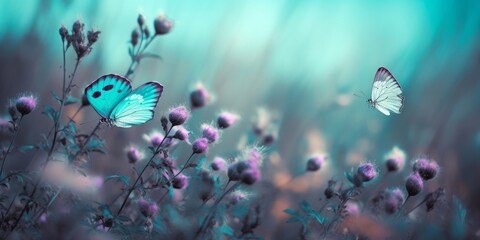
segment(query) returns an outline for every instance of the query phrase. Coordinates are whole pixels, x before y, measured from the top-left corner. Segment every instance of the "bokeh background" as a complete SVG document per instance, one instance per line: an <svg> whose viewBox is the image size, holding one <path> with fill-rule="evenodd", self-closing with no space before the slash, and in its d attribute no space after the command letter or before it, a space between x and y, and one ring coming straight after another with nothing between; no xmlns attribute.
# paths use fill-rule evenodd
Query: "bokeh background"
<svg viewBox="0 0 480 240"><path fill-rule="evenodd" d="M251 140L253 120L262 106L274 120L276 142L267 149L268 157L265 161L263 183L255 188L257 197L275 185L278 192L269 196L261 231L266 236L280 236L293 227L284 223L286 215L281 210L295 206L302 199L313 201L319 197L330 176L343 181L343 172L356 164L369 160L375 162L382 171L384 155L395 146L405 151L409 160L423 155L436 159L441 167L440 175L426 186L430 190L445 185L448 195L457 195L468 209L467 221L475 232L480 212L480 189L478 174L480 165L480 1L302 1L286 0L264 1L153 1L79 1L24 0L26 1L0 1L0 106L5 106L0 113L6 116L8 101L26 92L36 94L41 105L54 104L49 92L62 90L62 47L58 29L64 23L68 28L78 18L84 21L87 29L98 28L102 34L92 53L84 59L78 71L74 95L80 97L85 86L103 74L112 73L124 74L130 62L127 46L139 12L144 14L152 31L154 18L161 12L174 21L174 27L171 33L153 42L149 50L162 56L163 60L145 59L132 77L135 87L146 81L158 81L166 87L157 109L157 119L132 129L104 129L99 133L106 138L110 155L97 155L88 170L102 176L128 170L124 150L129 144L146 145L143 135L160 128L158 118L172 106L188 102L188 94L200 81L215 97L209 106L196 112L188 125L195 135L201 123L213 121L221 110L233 110L243 118L239 125L223 134L222 141L209 152L207 160L218 154L229 159L238 153L238 146ZM352 94L370 93L373 77L379 66L387 67L402 86L406 100L402 114L386 116L368 107L365 100ZM19 137L19 144L38 142L52 124L38 111L26 120ZM318 152L329 154L328 162L319 173L304 174L306 157ZM93 128L98 117L92 109L86 109L77 118L85 132ZM19 162L10 161L8 169L21 168L23 156L17 154ZM75 56L71 50L67 66L71 72ZM397 181L408 175L406 171L396 176ZM67 111L71 115L77 108L71 107ZM291 177L298 175L294 181L288 182Z"/></svg>

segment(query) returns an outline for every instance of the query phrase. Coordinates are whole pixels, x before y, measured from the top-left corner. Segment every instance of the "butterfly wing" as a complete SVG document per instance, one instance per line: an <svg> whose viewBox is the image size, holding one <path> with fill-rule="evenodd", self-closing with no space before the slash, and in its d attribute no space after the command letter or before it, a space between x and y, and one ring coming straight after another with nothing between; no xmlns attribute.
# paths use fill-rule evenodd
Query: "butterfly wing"
<svg viewBox="0 0 480 240"><path fill-rule="evenodd" d="M152 119L154 115L154 110L163 91L163 86L156 82L148 82L133 91L117 104L110 114L109 118L114 120L116 126L126 128L128 128L134 125L142 124Z"/></svg>
<svg viewBox="0 0 480 240"><path fill-rule="evenodd" d="M399 114L403 107L404 101L404 97L400 95L403 93L401 87L397 81L389 71L385 67L380 67L377 72L374 79L371 98L374 104L375 108L386 115L390 115L390 111Z"/></svg>
<svg viewBox="0 0 480 240"><path fill-rule="evenodd" d="M99 78L88 86L86 87L85 91L85 95L93 108L95 109L98 114L105 118L108 118L112 111L117 105L121 101L132 91L130 81L123 77L112 74L108 74L110 75L105 75Z"/></svg>

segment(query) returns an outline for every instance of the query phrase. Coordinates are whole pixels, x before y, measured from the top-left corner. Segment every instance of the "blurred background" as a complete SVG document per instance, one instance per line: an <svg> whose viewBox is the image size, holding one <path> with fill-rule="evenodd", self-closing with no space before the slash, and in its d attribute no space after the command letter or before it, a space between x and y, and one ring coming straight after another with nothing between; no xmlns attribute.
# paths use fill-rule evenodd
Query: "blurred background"
<svg viewBox="0 0 480 240"><path fill-rule="evenodd" d="M124 74L130 63L127 47L139 13L144 15L152 32L154 18L163 13L175 23L172 32L153 42L148 51L161 55L163 60L145 59L132 77L134 87L148 81L159 81L165 88L156 112L157 119L130 129L104 129L99 133L106 138L110 156L96 155L88 168L92 173L103 176L121 171L129 166L123 150L130 144L146 146L143 135L160 128L159 116L178 104L188 104L189 93L200 82L215 96L211 104L195 112L188 125L194 136L198 135L200 123L214 121L221 110L231 110L243 117L239 125L223 133L222 140L207 154L207 160L216 155L231 158L237 154L242 143L252 141L252 123L260 112L273 118L275 142L267 149L262 185L256 186L258 197L267 192L266 186L276 186L278 190L266 208L261 230L265 236L278 236L293 226L286 226L283 208L294 207L302 198L313 202L320 197L330 177L345 181L342 173L361 162L372 161L383 171L384 156L396 145L405 152L409 162L422 155L436 159L441 167L440 175L425 186L429 191L444 185L448 195L458 195L468 210L467 218L471 226L478 226L480 191L477 172L480 168L480 1L296 1L292 0L258 1L113 1L73 1L0 1L0 106L4 106L1 114L7 116L7 103L24 93L32 93L39 98L39 105L54 104L50 91L60 92L62 81L62 47L58 29L63 23L69 28L76 19L84 20L86 29L96 28L102 33L91 54L82 61L76 76L75 96L80 97L84 87L102 75L110 73ZM386 116L368 107L365 99L353 95L370 94L374 74L381 65L388 68L403 88L405 103L402 114ZM38 109L25 123L20 131L18 144L36 143L52 125ZM306 159L315 152L328 154L327 165L315 174L304 174ZM90 108L81 112L77 119L83 131L88 132L95 126L99 116ZM71 72L76 57L71 50L67 58L67 72ZM386 181L398 182L409 174L409 169ZM21 168L22 162L10 161L8 169ZM77 107L71 107L66 110L70 117ZM288 182L291 177L299 175L294 181ZM19 160L29 157L18 154Z"/></svg>

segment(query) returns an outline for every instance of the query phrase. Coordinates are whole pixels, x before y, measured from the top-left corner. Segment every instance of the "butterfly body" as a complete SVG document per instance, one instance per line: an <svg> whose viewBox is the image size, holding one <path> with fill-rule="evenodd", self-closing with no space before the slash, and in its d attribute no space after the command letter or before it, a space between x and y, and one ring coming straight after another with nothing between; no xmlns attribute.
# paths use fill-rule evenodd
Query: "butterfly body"
<svg viewBox="0 0 480 240"><path fill-rule="evenodd" d="M397 81L389 71L385 67L380 67L377 71L374 80L372 88L372 93L371 98L366 101L371 107L375 108L384 114L388 116L392 112L399 114L403 108L404 100L401 87Z"/></svg>
<svg viewBox="0 0 480 240"><path fill-rule="evenodd" d="M85 95L92 106L102 118L100 121L110 126L115 126L128 128L134 125L142 124L152 119L154 115L154 110L163 90L163 86L156 82L148 82L133 91L129 80L118 75L110 74L101 77L85 88Z"/></svg>

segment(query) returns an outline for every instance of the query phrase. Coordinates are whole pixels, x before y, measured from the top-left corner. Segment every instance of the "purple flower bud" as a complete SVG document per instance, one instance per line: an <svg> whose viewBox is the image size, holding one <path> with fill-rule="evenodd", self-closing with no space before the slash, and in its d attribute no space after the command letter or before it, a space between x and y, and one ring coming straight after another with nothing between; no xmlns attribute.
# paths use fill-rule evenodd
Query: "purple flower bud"
<svg viewBox="0 0 480 240"><path fill-rule="evenodd" d="M373 164L371 163L364 163L360 165L357 170L357 175L363 182L367 182L370 181L375 178L378 174Z"/></svg>
<svg viewBox="0 0 480 240"><path fill-rule="evenodd" d="M48 217L46 213L42 213L39 218L39 222L42 223L46 223L47 221L47 220Z"/></svg>
<svg viewBox="0 0 480 240"><path fill-rule="evenodd" d="M307 171L318 171L321 167L323 164L325 160L325 157L322 155L318 155L311 158L307 161L307 168L306 166Z"/></svg>
<svg viewBox="0 0 480 240"><path fill-rule="evenodd" d="M132 146L127 150L127 157L129 161L129 163L134 164L140 160L141 160L143 156L142 155L140 151L136 148Z"/></svg>
<svg viewBox="0 0 480 240"><path fill-rule="evenodd" d="M80 20L76 20L78 21L75 21L72 27L72 32L76 34L82 32L84 27L84 22L83 24Z"/></svg>
<svg viewBox="0 0 480 240"><path fill-rule="evenodd" d="M20 97L16 102L16 108L22 115L23 116L28 114L35 109L35 108L37 104L36 99L32 96L23 96L25 97Z"/></svg>
<svg viewBox="0 0 480 240"><path fill-rule="evenodd" d="M131 42L133 46L136 46L138 44L138 40L140 35L139 31L136 29L135 28L132 32L131 37Z"/></svg>
<svg viewBox="0 0 480 240"><path fill-rule="evenodd" d="M169 121L171 122L172 126L175 126L183 124L185 122L186 122L190 115L188 110L183 106L180 106L170 109L169 114Z"/></svg>
<svg viewBox="0 0 480 240"><path fill-rule="evenodd" d="M193 153L198 154L200 154L206 152L208 149L208 139L204 138L199 138L195 140L192 145L192 149Z"/></svg>
<svg viewBox="0 0 480 240"><path fill-rule="evenodd" d="M236 161L238 162L234 162L229 165L227 173L228 176L230 181L237 181L241 179L241 175L245 170L250 168L250 166L248 162L244 161Z"/></svg>
<svg viewBox="0 0 480 240"><path fill-rule="evenodd" d="M264 136L262 140L262 145L267 146L268 146L274 143L275 139L275 135L273 134L268 134Z"/></svg>
<svg viewBox="0 0 480 240"><path fill-rule="evenodd" d="M424 184L422 179L418 172L414 172L408 177L405 184L406 184L406 188L409 195L410 196L414 196L421 192L421 191L423 188Z"/></svg>
<svg viewBox="0 0 480 240"><path fill-rule="evenodd" d="M261 176L261 171L256 166L254 167L250 167L250 168L243 171L242 172L240 176L241 182L248 185L251 185L257 181L260 180Z"/></svg>
<svg viewBox="0 0 480 240"><path fill-rule="evenodd" d="M218 128L223 129L229 128L231 126L239 119L239 116L235 114L227 112L222 112L217 119L217 124Z"/></svg>
<svg viewBox="0 0 480 240"><path fill-rule="evenodd" d="M177 189L181 189L185 188L188 184L188 179L186 175L180 174L172 180L172 184L173 188Z"/></svg>
<svg viewBox="0 0 480 240"><path fill-rule="evenodd" d="M228 198L228 204L231 206L235 205L239 202L247 198L247 197L244 192L238 191L234 191L236 192L231 193Z"/></svg>
<svg viewBox="0 0 480 240"><path fill-rule="evenodd" d="M139 14L137 20L138 23L141 28L144 24L145 22L145 17L141 14Z"/></svg>
<svg viewBox="0 0 480 240"><path fill-rule="evenodd" d="M101 32L99 31L93 30L89 30L87 33L87 37L89 45L91 45L98 41L98 39L100 35Z"/></svg>
<svg viewBox="0 0 480 240"><path fill-rule="evenodd" d="M395 172L400 170L400 165L399 160L394 158L389 158L391 159L387 159L386 163L386 167L388 172Z"/></svg>
<svg viewBox="0 0 480 240"><path fill-rule="evenodd" d="M154 21L154 26L156 35L164 35L170 32L173 25L171 21L167 19L164 15L159 15Z"/></svg>
<svg viewBox="0 0 480 240"><path fill-rule="evenodd" d="M419 159L414 163L413 170L417 171L424 180L427 181L435 177L439 170L439 167L436 161L432 160L424 159Z"/></svg>
<svg viewBox="0 0 480 240"><path fill-rule="evenodd" d="M342 212L343 216L357 216L360 214L360 210L361 211L359 206L358 203L352 201L348 201L345 205L345 208Z"/></svg>
<svg viewBox="0 0 480 240"><path fill-rule="evenodd" d="M66 27L63 24L59 30L59 33L61 37L62 41L64 41L68 35L68 31Z"/></svg>
<svg viewBox="0 0 480 240"><path fill-rule="evenodd" d="M387 214L392 214L396 212L397 212L404 202L404 195L402 191L400 189L396 188L397 189L390 190L386 192L385 197L384 208Z"/></svg>
<svg viewBox="0 0 480 240"><path fill-rule="evenodd" d="M202 124L201 129L202 127L202 132L203 138L209 139L208 140L209 143L213 143L217 141L219 137L219 135L218 130L214 127L210 125L206 124Z"/></svg>
<svg viewBox="0 0 480 240"><path fill-rule="evenodd" d="M223 158L219 157L215 157L212 162L211 165L210 165L213 171L216 171L225 169L226 165L226 161Z"/></svg>
<svg viewBox="0 0 480 240"><path fill-rule="evenodd" d="M195 90L191 92L190 96L190 100L191 106L192 109L204 107L208 102L209 98L209 94L203 86L202 84L199 84Z"/></svg>
<svg viewBox="0 0 480 240"><path fill-rule="evenodd" d="M140 211L145 217L152 217L156 214L158 213L158 205L153 201L147 200L144 198L140 198L137 203Z"/></svg>
<svg viewBox="0 0 480 240"><path fill-rule="evenodd" d="M158 147L162 141L163 141L164 137L162 134L154 132L155 133L152 133L149 137L150 144L155 147Z"/></svg>
<svg viewBox="0 0 480 240"><path fill-rule="evenodd" d="M189 132L183 127L178 127L178 128L175 132L173 136L173 138L177 139L181 141L188 141L189 137Z"/></svg>
<svg viewBox="0 0 480 240"><path fill-rule="evenodd" d="M401 171L403 168L405 164L405 160L406 156L405 152L399 148L395 146L389 153L385 155L385 159L387 159L385 163L388 172L394 172Z"/></svg>

